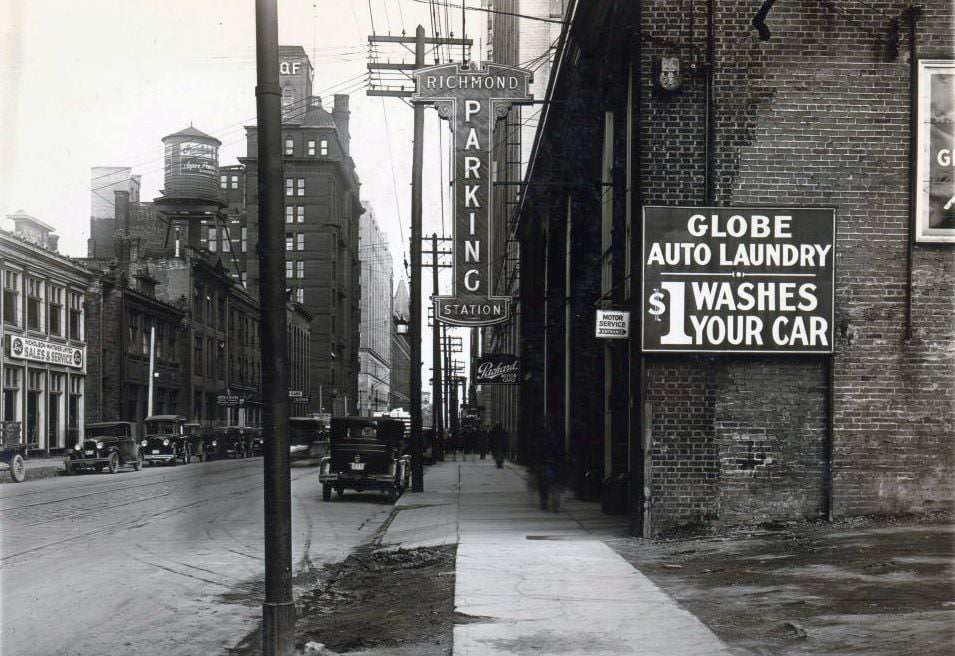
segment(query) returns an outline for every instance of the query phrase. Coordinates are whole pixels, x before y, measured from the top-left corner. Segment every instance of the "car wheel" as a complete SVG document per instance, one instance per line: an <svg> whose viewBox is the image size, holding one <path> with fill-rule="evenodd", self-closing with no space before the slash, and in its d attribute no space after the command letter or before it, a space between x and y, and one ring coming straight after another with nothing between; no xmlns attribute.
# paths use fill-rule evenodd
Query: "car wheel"
<svg viewBox="0 0 955 656"><path fill-rule="evenodd" d="M120 459L118 453L114 451L109 457L108 468L109 473L113 474L117 473L120 467Z"/></svg>
<svg viewBox="0 0 955 656"><path fill-rule="evenodd" d="M143 454L141 450L138 449L136 459L133 463L133 467L134 471L140 471L143 466Z"/></svg>
<svg viewBox="0 0 955 656"><path fill-rule="evenodd" d="M11 476L13 481L18 483L24 481L26 477L25 468L25 463L21 455L18 454L14 455L9 464Z"/></svg>
<svg viewBox="0 0 955 656"><path fill-rule="evenodd" d="M322 486L322 495L323 501L327 502L331 500L332 494L332 487L326 484Z"/></svg>

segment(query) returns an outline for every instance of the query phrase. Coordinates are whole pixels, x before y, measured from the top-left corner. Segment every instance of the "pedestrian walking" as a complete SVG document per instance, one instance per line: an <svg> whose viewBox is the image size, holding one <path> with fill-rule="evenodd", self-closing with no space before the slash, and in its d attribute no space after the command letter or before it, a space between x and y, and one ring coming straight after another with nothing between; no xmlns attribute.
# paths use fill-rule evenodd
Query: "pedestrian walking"
<svg viewBox="0 0 955 656"><path fill-rule="evenodd" d="M509 440L508 435L499 421L494 426L490 434L491 447L493 451L493 455L497 468L502 468L509 445Z"/></svg>

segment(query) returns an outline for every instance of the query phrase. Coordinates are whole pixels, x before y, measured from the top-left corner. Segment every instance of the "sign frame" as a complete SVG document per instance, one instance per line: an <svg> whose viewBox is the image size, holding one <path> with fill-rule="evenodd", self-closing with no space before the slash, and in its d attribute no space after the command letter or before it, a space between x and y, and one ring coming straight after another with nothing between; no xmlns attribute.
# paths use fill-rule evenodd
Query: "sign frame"
<svg viewBox="0 0 955 656"><path fill-rule="evenodd" d="M626 310L609 308L597 308L595 315L595 338L600 339L629 339L631 334L632 315L630 310ZM601 328L600 323L604 313L609 313L622 314L625 324L624 332L621 334L601 334Z"/></svg>
<svg viewBox="0 0 955 656"><path fill-rule="evenodd" d="M955 60L931 59L919 59L917 78L917 122L915 215L915 240L919 243L955 243L955 227L943 227L933 228L930 224L932 210L932 179L939 174L933 174L933 152L934 138L952 137L952 142L949 148L949 165L938 164L948 170L948 181L952 195L947 208L943 205L943 210L955 213L955 138L955 134L935 136L931 119L933 108L933 79L938 75L945 75L955 78ZM955 113L955 101L948 111ZM942 199L935 201L941 203Z"/></svg>
<svg viewBox="0 0 955 656"><path fill-rule="evenodd" d="M86 372L86 347L76 347L49 341L21 335L10 335L9 357L13 359L19 359L25 362L34 362L49 365L60 366L78 370L84 373ZM38 344L47 351L64 352L70 352L70 362L60 362L29 354L26 348L32 345L26 342L33 342ZM77 364L77 355L80 360Z"/></svg>
<svg viewBox="0 0 955 656"><path fill-rule="evenodd" d="M477 358L474 364L474 373L473 384L477 386L492 385L508 386L520 384L522 379L521 360L519 356L513 354L499 353L486 353ZM482 367L500 367L505 366L509 371L494 374L497 379L483 380L481 372Z"/></svg>
<svg viewBox="0 0 955 656"><path fill-rule="evenodd" d="M830 357L835 353L835 307L838 241L838 207L831 206L746 205L717 206L699 205L656 205L648 204L641 207L641 258L640 269L641 273L640 292L641 301L640 312L640 352L647 354L696 354L719 355L746 355L750 356L773 355L815 356ZM704 347L686 348L657 348L647 347L646 325L647 303L646 263L647 259L647 209L678 210L700 213L711 211L722 213L767 213L782 211L823 211L832 213L831 242L831 272L829 280L831 292L829 311L828 348L811 350L758 348L717 349Z"/></svg>

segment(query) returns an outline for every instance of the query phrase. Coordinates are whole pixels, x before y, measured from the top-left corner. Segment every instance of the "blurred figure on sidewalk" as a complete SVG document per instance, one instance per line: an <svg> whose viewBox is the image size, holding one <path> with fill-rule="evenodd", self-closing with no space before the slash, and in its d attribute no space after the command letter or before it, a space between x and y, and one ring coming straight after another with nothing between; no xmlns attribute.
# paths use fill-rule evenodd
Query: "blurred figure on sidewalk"
<svg viewBox="0 0 955 656"><path fill-rule="evenodd" d="M502 468L509 445L509 440L508 435L499 421L494 426L490 434L490 440L494 459L498 468Z"/></svg>

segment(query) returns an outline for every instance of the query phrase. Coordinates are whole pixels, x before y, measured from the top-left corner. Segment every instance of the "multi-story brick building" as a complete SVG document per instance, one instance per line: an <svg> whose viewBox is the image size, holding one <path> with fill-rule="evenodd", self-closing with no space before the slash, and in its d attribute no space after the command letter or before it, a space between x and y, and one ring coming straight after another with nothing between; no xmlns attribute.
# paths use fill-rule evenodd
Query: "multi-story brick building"
<svg viewBox="0 0 955 656"><path fill-rule="evenodd" d="M0 231L0 278L3 286L0 307L0 339L4 348L0 362L0 380L2 384L2 421L20 422L22 443L30 450L56 451L71 447L83 435L87 387L86 297L92 276L82 265L57 252L57 237L52 226L21 211L6 218L14 223L14 232Z"/></svg>
<svg viewBox="0 0 955 656"><path fill-rule="evenodd" d="M330 112L324 109L321 99L311 96L311 64L300 46L281 46L280 53L285 101L283 115L283 141L286 206L286 249L288 286L291 300L303 305L312 316L310 358L310 410L317 411L320 401L326 411L342 414L353 412L357 405L360 299L358 243L359 239L359 218L363 210L359 198L359 181L350 152L348 95L334 95ZM246 237L253 243L257 241L258 225L257 129L247 127L247 157L239 159L245 167ZM254 257L246 259L246 277L249 291L258 294L258 259Z"/></svg>
<svg viewBox="0 0 955 656"><path fill-rule="evenodd" d="M552 417L557 451L567 447L576 467L578 492L601 494L609 509L628 505L643 533L689 524L716 524L876 513L917 512L950 507L955 499L952 427L955 423L955 267L943 217L936 228L921 230L919 167L919 110L936 121L950 120L951 106L928 110L926 59L950 69L954 53L951 3L931 0L918 11L888 0L851 6L776 3L762 35L752 26L758 7L748 2L577 2L570 3L518 207L517 226L520 242L519 342L525 373L520 389L520 434L526 446ZM835 275L832 355L652 353L641 349L644 324L641 208L645 206L835 208ZM631 309L631 337L609 343L594 338L595 310L600 307Z"/></svg>
<svg viewBox="0 0 955 656"><path fill-rule="evenodd" d="M365 211L360 220L360 243L359 247L361 272L360 334L358 398L359 414L370 416L389 410L390 389L392 310L393 276L393 261L388 247L386 235L381 231L371 207L365 203Z"/></svg>

